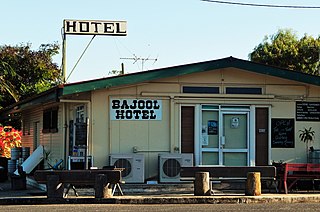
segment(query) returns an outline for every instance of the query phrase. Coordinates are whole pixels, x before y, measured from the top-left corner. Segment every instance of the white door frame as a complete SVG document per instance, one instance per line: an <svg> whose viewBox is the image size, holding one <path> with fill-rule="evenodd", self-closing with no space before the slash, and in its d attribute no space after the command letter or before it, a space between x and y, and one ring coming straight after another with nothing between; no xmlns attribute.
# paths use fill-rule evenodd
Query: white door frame
<svg viewBox="0 0 320 212"><path fill-rule="evenodd" d="M250 164L249 163L249 159L250 139L250 112L248 111L240 111L234 110L236 111L221 111L220 114L220 119L219 132L219 165L225 165L224 161L223 160L224 157L223 156L224 153L233 153L231 152L238 153L247 153L247 158L246 165ZM225 133L223 128L225 123L224 122L224 115L246 115L246 126L247 124L246 131L247 131L246 136L246 149L228 149L224 148L225 137Z"/></svg>
<svg viewBox="0 0 320 212"><path fill-rule="evenodd" d="M210 104L204 104L209 106L213 105L214 106L219 106L218 109L203 109L201 104L197 104L195 107L195 165L202 165L202 152L218 152L219 156L219 165L223 165L223 152L247 152L247 165L255 165L251 163L254 161L254 155L255 147L254 140L255 142L254 135L254 130L251 130L252 127L254 127L254 122L252 122L254 115L253 110L254 112L254 107L250 106L235 106L231 108L229 107L224 107L224 105ZM224 151L221 145L222 140L221 140L223 129L223 114L247 114L247 149L231 149ZM202 111L218 111L219 115L219 144L219 148L203 148L202 145L201 132L202 124Z"/></svg>

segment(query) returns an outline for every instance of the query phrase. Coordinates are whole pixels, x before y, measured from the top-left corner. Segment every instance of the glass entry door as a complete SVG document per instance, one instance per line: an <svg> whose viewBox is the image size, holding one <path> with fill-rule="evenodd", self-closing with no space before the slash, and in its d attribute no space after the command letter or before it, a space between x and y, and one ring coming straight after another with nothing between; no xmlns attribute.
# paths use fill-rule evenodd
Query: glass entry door
<svg viewBox="0 0 320 212"><path fill-rule="evenodd" d="M246 112L241 113L229 112L222 112L222 134L220 140L221 145L220 147L222 159L221 164L227 166L244 166L248 165L248 155L249 151L248 150L249 143L248 134L249 136L248 129L248 113Z"/></svg>
<svg viewBox="0 0 320 212"><path fill-rule="evenodd" d="M248 165L249 157L249 112L235 111L206 110L205 110L202 110L202 121L200 140L201 161L201 165L214 165L237 166L244 166Z"/></svg>
<svg viewBox="0 0 320 212"><path fill-rule="evenodd" d="M219 132L220 131L219 126L220 121L219 120L219 111L203 110L202 113L201 140L200 138L201 146L202 165L219 165L220 163L221 154L220 151Z"/></svg>

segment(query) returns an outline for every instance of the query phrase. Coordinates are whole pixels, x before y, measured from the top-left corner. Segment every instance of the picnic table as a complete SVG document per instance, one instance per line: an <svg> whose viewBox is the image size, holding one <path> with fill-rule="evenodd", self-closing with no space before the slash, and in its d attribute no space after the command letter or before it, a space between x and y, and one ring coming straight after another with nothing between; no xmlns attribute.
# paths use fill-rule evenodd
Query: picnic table
<svg viewBox="0 0 320 212"><path fill-rule="evenodd" d="M306 163L284 163L278 166L278 179L280 183L279 188L280 192L282 189L282 185L284 188L284 192L287 194L290 189L295 185L297 181L305 179L310 180L320 179L320 164Z"/></svg>
<svg viewBox="0 0 320 212"><path fill-rule="evenodd" d="M101 169L92 169L88 170L37 170L34 175L35 179L38 183L45 183L47 186L47 198L63 198L64 184L75 185L93 185L95 189L95 197L98 198L111 197L113 194L112 189L112 185L116 185L122 183L122 179L121 174L122 169L115 169L111 170Z"/></svg>

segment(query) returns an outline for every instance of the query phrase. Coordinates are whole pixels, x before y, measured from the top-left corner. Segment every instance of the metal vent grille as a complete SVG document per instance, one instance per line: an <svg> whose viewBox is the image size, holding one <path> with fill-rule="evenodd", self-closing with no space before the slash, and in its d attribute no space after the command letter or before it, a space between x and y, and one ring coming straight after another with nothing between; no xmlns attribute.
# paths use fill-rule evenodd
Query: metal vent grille
<svg viewBox="0 0 320 212"><path fill-rule="evenodd" d="M163 168L162 166L163 172L164 174L169 177L175 177L179 175L180 173L180 168L181 166L179 161L175 159L166 159L166 160L163 164Z"/></svg>
<svg viewBox="0 0 320 212"><path fill-rule="evenodd" d="M120 168L125 168L122 172L122 177L124 177L128 176L131 172L132 171L132 167L131 162L127 159L117 159L114 164L115 167Z"/></svg>

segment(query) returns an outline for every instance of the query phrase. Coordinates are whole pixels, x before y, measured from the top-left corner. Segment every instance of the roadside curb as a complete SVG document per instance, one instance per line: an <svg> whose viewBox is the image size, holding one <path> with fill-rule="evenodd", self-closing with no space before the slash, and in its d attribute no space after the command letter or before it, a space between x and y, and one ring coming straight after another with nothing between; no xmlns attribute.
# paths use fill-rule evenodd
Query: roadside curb
<svg viewBox="0 0 320 212"><path fill-rule="evenodd" d="M320 194L312 194L310 195L297 195L283 196L279 195L271 196L273 195L267 196L210 196L206 197L184 196L180 197L176 196L157 196L153 197L135 196L118 197L110 198L84 198L80 197L76 198L52 199L48 199L45 197L31 197L4 198L0 199L0 205L22 205L45 204L247 204L270 203L295 203L312 202L316 203L320 202Z"/></svg>

